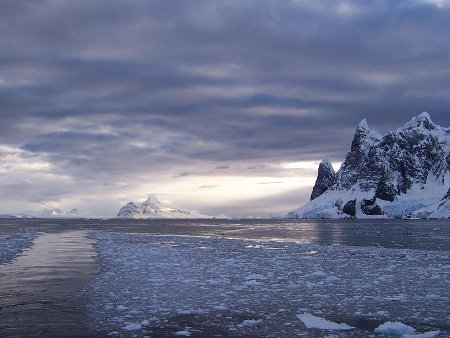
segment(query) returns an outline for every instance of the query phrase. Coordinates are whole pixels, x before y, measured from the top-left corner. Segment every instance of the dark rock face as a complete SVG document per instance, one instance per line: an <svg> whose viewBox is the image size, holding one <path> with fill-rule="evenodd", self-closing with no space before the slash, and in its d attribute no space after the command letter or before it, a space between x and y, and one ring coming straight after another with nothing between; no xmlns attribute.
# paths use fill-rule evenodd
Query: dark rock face
<svg viewBox="0 0 450 338"><path fill-rule="evenodd" d="M423 113L400 128L383 136L369 129L364 119L356 129L350 152L347 155L341 169L337 174L336 183L331 189L341 189L348 190L357 184L362 191L374 190L376 198L392 202L396 196L407 192L415 183L424 186L430 176L444 183L444 179L450 168L450 155L448 151L450 136L450 129L441 127L434 124L427 113Z"/></svg>
<svg viewBox="0 0 450 338"><path fill-rule="evenodd" d="M361 177L362 172L366 170L365 166L367 165L369 153L373 144L382 137L377 133L370 131L365 120L363 120L356 129L352 143L350 152L348 153L344 162L338 174L338 187L344 189L350 189Z"/></svg>
<svg viewBox="0 0 450 338"><path fill-rule="evenodd" d="M382 175L380 180L377 186L375 194L375 197L383 200L390 201L390 202L394 201L396 195L398 195L398 189L389 178L385 173L384 175Z"/></svg>
<svg viewBox="0 0 450 338"><path fill-rule="evenodd" d="M369 215L383 215L383 212L380 206L376 204L376 198L372 198L374 199L363 199L361 202L361 209L364 214Z"/></svg>
<svg viewBox="0 0 450 338"><path fill-rule="evenodd" d="M356 199L355 199L347 202L343 207L342 212L353 217L357 216L356 215Z"/></svg>
<svg viewBox="0 0 450 338"><path fill-rule="evenodd" d="M311 195L310 200L314 199L321 195L336 183L336 174L332 166L330 161L325 160L320 163L318 170L318 175L314 186Z"/></svg>

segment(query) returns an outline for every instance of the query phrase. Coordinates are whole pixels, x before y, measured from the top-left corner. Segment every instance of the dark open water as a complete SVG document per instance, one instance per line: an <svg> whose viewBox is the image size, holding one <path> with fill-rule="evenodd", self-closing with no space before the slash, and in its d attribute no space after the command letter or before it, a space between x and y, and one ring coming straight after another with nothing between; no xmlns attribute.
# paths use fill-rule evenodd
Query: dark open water
<svg viewBox="0 0 450 338"><path fill-rule="evenodd" d="M450 221L396 220L379 220L375 221L347 220L342 221L232 220L66 220L44 219L0 219L0 235L21 232L35 232L39 233L32 246L25 250L10 263L0 265L0 337L55 337L66 336L77 337L102 336L102 333L89 333L84 310L83 299L77 297L78 291L87 285L99 272L92 241L86 237L90 230L135 233L144 233L158 235L187 235L250 239L274 240L357 246L414 249L434 251L450 251Z"/></svg>

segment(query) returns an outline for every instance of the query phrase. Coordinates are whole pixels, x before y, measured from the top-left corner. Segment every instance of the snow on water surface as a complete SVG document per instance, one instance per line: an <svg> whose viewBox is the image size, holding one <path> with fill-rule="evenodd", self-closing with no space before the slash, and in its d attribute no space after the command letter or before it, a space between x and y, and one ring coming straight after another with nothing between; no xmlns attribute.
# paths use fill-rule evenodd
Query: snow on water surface
<svg viewBox="0 0 450 338"><path fill-rule="evenodd" d="M235 337L251 336L284 337L323 337L325 332L299 320L320 319L330 327L339 324L340 331L327 333L341 337L373 337L375 328L387 321L407 323L416 329L417 333L440 330L443 337L450 334L448 319L450 258L448 252L288 243L238 240L198 237L154 236L133 234L93 233L103 273L84 291L90 302L88 310L92 323L99 331L118 332L119 336L172 336L177 333L186 332L193 337L200 334L204 337L219 334ZM356 328L342 332L343 325Z"/></svg>
<svg viewBox="0 0 450 338"><path fill-rule="evenodd" d="M35 236L34 234L26 233L18 233L10 235L0 235L0 264L10 262L16 255L20 253L20 251L32 245L32 243Z"/></svg>

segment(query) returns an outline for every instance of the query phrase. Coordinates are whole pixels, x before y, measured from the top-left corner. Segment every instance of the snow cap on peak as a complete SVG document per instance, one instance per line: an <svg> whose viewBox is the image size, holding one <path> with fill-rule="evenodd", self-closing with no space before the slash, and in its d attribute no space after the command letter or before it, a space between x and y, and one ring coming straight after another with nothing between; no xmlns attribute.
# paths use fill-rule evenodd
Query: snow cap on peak
<svg viewBox="0 0 450 338"><path fill-rule="evenodd" d="M363 129L369 130L369 127L366 119L365 118L358 124L358 128L359 127Z"/></svg>
<svg viewBox="0 0 450 338"><path fill-rule="evenodd" d="M320 165L325 166L332 166L330 159L327 158L323 159L320 163Z"/></svg>
<svg viewBox="0 0 450 338"><path fill-rule="evenodd" d="M433 123L430 116L427 112L423 112L416 117L413 117L410 122L410 123L419 125L424 124L426 125L433 124Z"/></svg>
<svg viewBox="0 0 450 338"><path fill-rule="evenodd" d="M416 117L414 117L402 127L397 130L404 130L414 128L424 128L428 130L432 130L436 127L434 123L432 121L430 116L427 112L423 112Z"/></svg>
<svg viewBox="0 0 450 338"><path fill-rule="evenodd" d="M157 194L149 194L147 200L146 198L146 202L149 202L160 203L160 202L157 196L155 195Z"/></svg>
<svg viewBox="0 0 450 338"><path fill-rule="evenodd" d="M416 117L419 118L424 118L429 120L431 119L430 114L428 114L425 110L423 113Z"/></svg>
<svg viewBox="0 0 450 338"><path fill-rule="evenodd" d="M423 119L431 120L431 119L430 115L426 112L424 112L420 114L414 119L419 120L425 120Z"/></svg>

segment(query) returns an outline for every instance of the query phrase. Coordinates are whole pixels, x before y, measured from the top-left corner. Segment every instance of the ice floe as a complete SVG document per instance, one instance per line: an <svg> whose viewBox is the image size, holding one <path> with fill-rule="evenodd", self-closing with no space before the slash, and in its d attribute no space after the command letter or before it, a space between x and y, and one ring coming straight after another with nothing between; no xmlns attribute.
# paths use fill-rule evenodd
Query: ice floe
<svg viewBox="0 0 450 338"><path fill-rule="evenodd" d="M338 329L338 337L364 337L374 335L374 329L387 321L411 323L417 331L404 334L417 335L424 331L429 336L440 329L442 336L449 335L448 318L450 258L448 252L368 247L360 247L256 241L217 238L180 236L153 236L141 234L95 233L91 235L95 240L102 272L85 291L84 295L89 301L88 314L94 328L101 332L117 332L121 336L173 335L184 330L194 337L199 334L206 336L222 335L229 336L324 337L324 332L317 327Z"/></svg>
<svg viewBox="0 0 450 338"><path fill-rule="evenodd" d="M312 328L324 330L350 330L355 328L344 323L336 323L317 316L315 316L309 313L298 314L297 316L300 321L308 328Z"/></svg>
<svg viewBox="0 0 450 338"><path fill-rule="evenodd" d="M439 330L422 333L417 333L416 329L403 323L399 322L395 322L387 321L376 328L374 332L382 335L386 337L390 337L413 338L429 338L436 337L440 334Z"/></svg>

